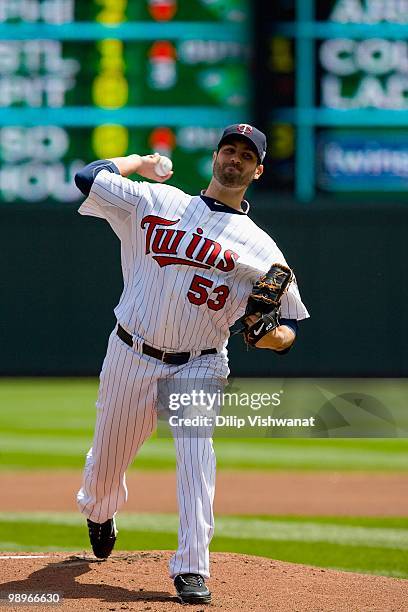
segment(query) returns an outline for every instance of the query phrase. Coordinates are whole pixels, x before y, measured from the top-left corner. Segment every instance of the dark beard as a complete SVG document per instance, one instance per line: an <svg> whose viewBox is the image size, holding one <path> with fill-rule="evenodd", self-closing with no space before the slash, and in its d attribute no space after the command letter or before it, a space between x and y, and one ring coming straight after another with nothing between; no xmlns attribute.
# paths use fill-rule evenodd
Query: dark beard
<svg viewBox="0 0 408 612"><path fill-rule="evenodd" d="M239 171L234 173L229 174L227 170L232 164L220 164L216 158L214 165L213 172L214 176L218 181L222 185L226 187L237 188L242 187L246 187L250 185L252 181L254 176L254 172L248 172L244 174Z"/></svg>

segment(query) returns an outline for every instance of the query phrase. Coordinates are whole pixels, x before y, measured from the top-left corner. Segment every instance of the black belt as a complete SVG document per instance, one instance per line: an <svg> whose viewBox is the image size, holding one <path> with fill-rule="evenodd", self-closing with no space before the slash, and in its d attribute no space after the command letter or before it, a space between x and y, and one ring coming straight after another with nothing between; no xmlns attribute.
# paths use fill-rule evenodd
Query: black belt
<svg viewBox="0 0 408 612"><path fill-rule="evenodd" d="M181 365L188 362L191 356L191 352L181 352L177 353L173 352L166 352L162 351L143 343L142 348L142 352L147 355L155 358L164 363L174 365ZM116 332L119 338L129 346L133 348L133 338L119 323ZM205 349L200 352L200 355L215 354L217 353L217 349L213 348L211 349Z"/></svg>

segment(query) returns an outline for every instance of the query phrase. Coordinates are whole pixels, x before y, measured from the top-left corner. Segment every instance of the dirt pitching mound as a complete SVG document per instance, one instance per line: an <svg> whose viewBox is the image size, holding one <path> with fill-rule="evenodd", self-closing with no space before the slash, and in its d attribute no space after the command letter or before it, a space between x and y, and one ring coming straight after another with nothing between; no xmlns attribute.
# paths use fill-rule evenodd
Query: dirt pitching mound
<svg viewBox="0 0 408 612"><path fill-rule="evenodd" d="M201 610L283 612L342 612L351 611L400 612L407 610L408 592L408 581L383 577L333 571L257 557L225 553L213 553L212 558L212 578L207 582L213 594L213 603L209 606L196 605L185 608L197 612ZM2 553L0 557L0 590L4 599L9 593L61 593L64 599L63 604L56 607L42 604L23 607L39 611L56 609L60 611L77 610L83 612L132 610L136 611L169 612L182 609L167 573L167 563L171 555L170 551L116 553L106 561L98 561L84 554L56 553L24 559L24 552L17 555ZM4 610L21 612L22 606L5 604Z"/></svg>

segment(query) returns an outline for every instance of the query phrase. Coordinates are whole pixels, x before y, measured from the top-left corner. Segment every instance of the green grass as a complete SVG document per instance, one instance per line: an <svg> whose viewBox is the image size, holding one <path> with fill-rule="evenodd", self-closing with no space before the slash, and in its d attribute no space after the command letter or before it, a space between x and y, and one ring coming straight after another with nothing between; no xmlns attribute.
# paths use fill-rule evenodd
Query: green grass
<svg viewBox="0 0 408 612"><path fill-rule="evenodd" d="M95 404L98 380L91 379L2 379L0 385L0 469L58 469L79 468L83 466L85 453L91 445L95 416ZM408 439L399 438L393 439L272 439L260 438L246 439L218 438L215 442L218 466L222 469L307 470L349 470L408 471ZM173 441L153 436L142 448L135 463L138 469L173 469L175 465ZM401 395L402 391L396 382L391 394ZM302 395L301 380L298 397Z"/></svg>
<svg viewBox="0 0 408 612"><path fill-rule="evenodd" d="M281 560L349 571L408 578L408 519L326 518L222 516L216 520L216 534L211 547L211 551L227 551L268 557ZM73 513L24 513L12 514L0 513L0 550L5 551L32 551L79 550L88 549L89 545L83 517ZM118 517L119 536L117 550L175 549L177 540L177 516L170 514L123 514Z"/></svg>
<svg viewBox="0 0 408 612"><path fill-rule="evenodd" d="M212 544L212 551L231 551L330 568L408 578L408 519L375 518L251 517L224 516L217 518L216 535ZM0 383L0 469L82 469L85 454L92 442L98 381L94 379L2 379ZM358 470L395 472L408 470L408 439L401 438L391 439L268 439L262 438L244 439L215 439L218 467L222 469L273 470ZM40 551L89 549L84 520L79 514L51 513L0 513L0 551ZM137 515L119 514L120 537L117 548L124 550L175 549L177 540L177 517L173 515L145 514ZM139 469L175 469L173 441L153 436L142 448L134 464ZM397 382L388 382L388 389L398 402L406 389ZM301 401L303 388L300 380L296 398ZM378 382L378 393L385 384Z"/></svg>

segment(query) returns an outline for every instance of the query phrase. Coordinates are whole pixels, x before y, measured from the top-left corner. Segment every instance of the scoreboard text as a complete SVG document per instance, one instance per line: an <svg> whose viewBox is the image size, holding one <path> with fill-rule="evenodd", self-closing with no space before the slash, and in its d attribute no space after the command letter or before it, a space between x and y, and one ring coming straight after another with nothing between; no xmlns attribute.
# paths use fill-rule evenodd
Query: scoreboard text
<svg viewBox="0 0 408 612"><path fill-rule="evenodd" d="M75 202L82 198L72 181L77 169L92 160L137 152L144 154L157 151L172 158L176 169L177 185L194 193L204 185L211 173L211 155L223 124L246 119L250 102L247 64L250 56L248 38L248 2L243 0L96 0L0 0L0 201L7 202Z"/></svg>

